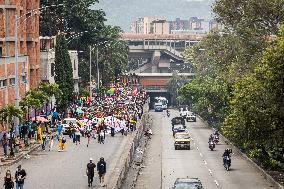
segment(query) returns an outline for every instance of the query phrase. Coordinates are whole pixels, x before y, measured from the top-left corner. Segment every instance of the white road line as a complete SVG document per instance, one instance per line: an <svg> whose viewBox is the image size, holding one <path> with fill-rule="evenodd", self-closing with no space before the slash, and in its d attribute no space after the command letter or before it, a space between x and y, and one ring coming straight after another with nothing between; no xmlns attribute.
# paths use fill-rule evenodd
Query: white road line
<svg viewBox="0 0 284 189"><path fill-rule="evenodd" d="M197 145L196 149L199 151L199 147Z"/></svg>
<svg viewBox="0 0 284 189"><path fill-rule="evenodd" d="M209 172L212 176L212 170L210 169L208 169Z"/></svg>
<svg viewBox="0 0 284 189"><path fill-rule="evenodd" d="M204 154L200 153L200 156L203 157L203 155Z"/></svg>
<svg viewBox="0 0 284 189"><path fill-rule="evenodd" d="M218 187L219 185L219 184L217 180L214 180L215 183Z"/></svg>

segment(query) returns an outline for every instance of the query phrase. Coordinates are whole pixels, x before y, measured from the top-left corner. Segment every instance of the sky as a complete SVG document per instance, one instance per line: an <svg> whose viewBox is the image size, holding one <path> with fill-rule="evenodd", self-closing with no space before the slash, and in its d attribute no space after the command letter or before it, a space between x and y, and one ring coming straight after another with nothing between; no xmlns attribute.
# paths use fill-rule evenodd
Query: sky
<svg viewBox="0 0 284 189"><path fill-rule="evenodd" d="M173 20L176 18L188 19L194 16L205 19L210 19L214 16L212 16L211 6L214 0L100 0L100 4L96 4L91 8L96 9L103 9L106 13L107 23L112 25L119 26L126 32L130 32L130 26L131 22L135 21L138 17L151 16L158 16L167 18L167 20Z"/></svg>

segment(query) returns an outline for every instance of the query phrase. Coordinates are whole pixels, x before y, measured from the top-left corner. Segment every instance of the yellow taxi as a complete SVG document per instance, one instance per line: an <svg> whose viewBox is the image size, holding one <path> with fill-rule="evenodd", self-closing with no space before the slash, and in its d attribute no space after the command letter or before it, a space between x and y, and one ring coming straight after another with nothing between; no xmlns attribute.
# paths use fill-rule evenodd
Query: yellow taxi
<svg viewBox="0 0 284 189"><path fill-rule="evenodd" d="M191 138L189 132L177 132L175 135L174 143L175 149L175 150L180 149L186 149L190 150L190 144Z"/></svg>

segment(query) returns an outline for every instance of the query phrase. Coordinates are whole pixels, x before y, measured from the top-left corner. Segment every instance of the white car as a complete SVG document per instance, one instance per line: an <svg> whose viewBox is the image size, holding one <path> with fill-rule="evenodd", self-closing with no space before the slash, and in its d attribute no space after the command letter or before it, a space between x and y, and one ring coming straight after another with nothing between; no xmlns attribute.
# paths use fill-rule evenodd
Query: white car
<svg viewBox="0 0 284 189"><path fill-rule="evenodd" d="M193 121L191 122L196 122L196 114L195 116L192 112L192 114L188 114L186 117L186 121L188 122Z"/></svg>

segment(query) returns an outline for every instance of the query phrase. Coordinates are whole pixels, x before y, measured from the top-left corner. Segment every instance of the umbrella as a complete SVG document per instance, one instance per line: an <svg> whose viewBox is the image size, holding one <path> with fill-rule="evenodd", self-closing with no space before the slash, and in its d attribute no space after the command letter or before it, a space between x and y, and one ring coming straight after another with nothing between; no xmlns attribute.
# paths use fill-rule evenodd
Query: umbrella
<svg viewBox="0 0 284 189"><path fill-rule="evenodd" d="M33 116L32 121L36 121L35 120L42 122L48 122L48 120L47 119L43 117L37 116L36 118L34 117Z"/></svg>
<svg viewBox="0 0 284 189"><path fill-rule="evenodd" d="M85 113L84 112L81 108L77 108L76 112L79 114Z"/></svg>

